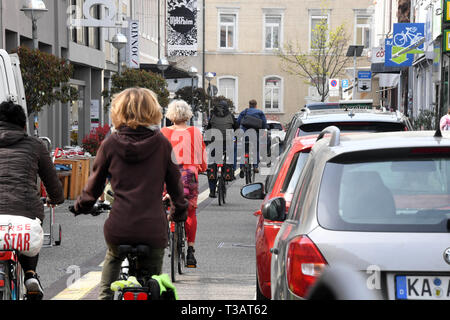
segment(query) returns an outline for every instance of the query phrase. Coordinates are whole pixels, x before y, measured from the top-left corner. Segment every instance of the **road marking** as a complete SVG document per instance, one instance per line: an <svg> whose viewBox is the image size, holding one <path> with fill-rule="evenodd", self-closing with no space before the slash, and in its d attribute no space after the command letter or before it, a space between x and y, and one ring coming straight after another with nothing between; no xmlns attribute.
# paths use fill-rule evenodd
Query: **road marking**
<svg viewBox="0 0 450 320"><path fill-rule="evenodd" d="M81 300L85 296L99 284L101 279L101 271L95 271L87 273L78 280L73 283L64 290L51 299L53 300Z"/></svg>

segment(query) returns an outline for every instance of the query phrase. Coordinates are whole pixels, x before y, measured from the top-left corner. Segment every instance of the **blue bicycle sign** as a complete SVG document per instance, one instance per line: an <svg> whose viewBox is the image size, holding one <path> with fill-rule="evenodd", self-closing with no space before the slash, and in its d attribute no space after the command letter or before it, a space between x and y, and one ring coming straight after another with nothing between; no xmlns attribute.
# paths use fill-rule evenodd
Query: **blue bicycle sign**
<svg viewBox="0 0 450 320"><path fill-rule="evenodd" d="M414 45L419 43L424 37L425 31L425 23L395 23L394 26L393 41L393 45L397 47L406 48ZM421 45L413 49L417 49L423 51L425 45L421 44ZM410 53L416 53L415 51Z"/></svg>

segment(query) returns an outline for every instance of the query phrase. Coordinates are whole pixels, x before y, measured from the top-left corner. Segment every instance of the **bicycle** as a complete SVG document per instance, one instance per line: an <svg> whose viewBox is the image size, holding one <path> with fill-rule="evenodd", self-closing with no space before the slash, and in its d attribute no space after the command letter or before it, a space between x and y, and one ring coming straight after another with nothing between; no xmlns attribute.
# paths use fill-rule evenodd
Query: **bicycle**
<svg viewBox="0 0 450 320"><path fill-rule="evenodd" d="M255 170L251 164L250 163L249 158L249 154L245 154L245 162L243 167L246 184L250 184L254 182L255 180L255 174L256 176Z"/></svg>
<svg viewBox="0 0 450 320"><path fill-rule="evenodd" d="M161 295L160 288L160 284L147 270L140 268L140 259L144 259L150 256L151 249L150 246L142 244L135 245L118 245L119 258L123 259L118 280L111 285L115 285L117 289L114 293L113 300L162 300L160 299L174 300L173 292L167 291L167 290ZM97 216L104 212L107 212L111 210L111 206L105 203L95 204L89 213L93 216ZM114 197L113 193L108 190L108 194ZM136 281L131 281L132 279Z"/></svg>
<svg viewBox="0 0 450 320"><path fill-rule="evenodd" d="M407 32L403 31L400 33L395 35L393 41L396 46L402 47L409 41L410 44L414 44L419 41L422 37L421 33L414 34L417 30L417 28L416 27L412 27L408 28L407 26L406 31Z"/></svg>
<svg viewBox="0 0 450 320"><path fill-rule="evenodd" d="M191 266L187 265L186 256L186 236L184 222L175 222L171 221L173 222L169 222L168 232L169 244L168 242L170 260L171 272L171 278L172 282L176 282L177 273L181 275L184 271L185 267L190 268L195 268L195 266ZM169 207L170 207L170 203L165 200L164 205L167 214L171 213L170 212Z"/></svg>
<svg viewBox="0 0 450 320"><path fill-rule="evenodd" d="M14 249L10 250L0 250L0 300L22 300L26 299L26 290L24 284L24 273L18 259L18 251ZM10 224L8 225L0 225L0 228L8 228L8 232L9 234L13 226Z"/></svg>

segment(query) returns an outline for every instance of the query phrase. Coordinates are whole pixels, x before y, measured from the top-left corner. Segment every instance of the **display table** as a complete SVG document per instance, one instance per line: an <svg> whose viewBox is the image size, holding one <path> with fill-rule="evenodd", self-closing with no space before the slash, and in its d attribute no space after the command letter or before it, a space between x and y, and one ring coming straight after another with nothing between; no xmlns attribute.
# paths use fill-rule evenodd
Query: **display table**
<svg viewBox="0 0 450 320"><path fill-rule="evenodd" d="M88 180L90 171L90 158L84 157L74 157L66 158L64 157L62 158L55 159L55 164L67 165L71 167L70 186L68 186L69 192L68 199L75 200L81 193Z"/></svg>

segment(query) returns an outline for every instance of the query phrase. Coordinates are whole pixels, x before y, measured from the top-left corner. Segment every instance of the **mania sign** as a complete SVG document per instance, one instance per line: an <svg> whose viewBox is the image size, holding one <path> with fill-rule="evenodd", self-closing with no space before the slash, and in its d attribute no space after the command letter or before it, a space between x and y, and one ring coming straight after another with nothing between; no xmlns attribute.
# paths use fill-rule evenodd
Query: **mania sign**
<svg viewBox="0 0 450 320"><path fill-rule="evenodd" d="M197 37L198 33L197 26L197 0L168 0L167 34L168 56L192 56L197 55L198 44Z"/></svg>

